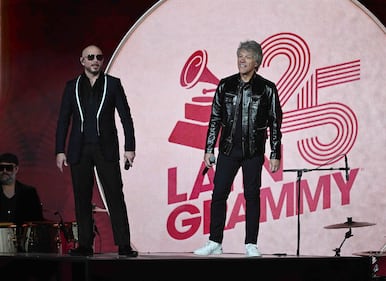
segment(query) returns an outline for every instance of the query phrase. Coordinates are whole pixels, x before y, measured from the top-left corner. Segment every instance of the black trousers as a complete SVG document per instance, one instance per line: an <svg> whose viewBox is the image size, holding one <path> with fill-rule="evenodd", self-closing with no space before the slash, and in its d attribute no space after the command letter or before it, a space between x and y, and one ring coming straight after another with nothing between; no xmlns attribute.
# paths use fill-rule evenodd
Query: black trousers
<svg viewBox="0 0 386 281"><path fill-rule="evenodd" d="M264 162L264 155L258 155L251 158L244 158L240 147L233 148L230 157L220 153L218 157L216 167L214 179L214 187L212 195L210 218L210 234L209 239L215 242L222 243L223 239L223 234L225 226L227 206L226 202L230 193L234 179L241 166L242 171L244 192L244 197L246 201L245 226L245 244L252 243L257 245L257 238L259 229L260 209L260 193L262 166Z"/></svg>
<svg viewBox="0 0 386 281"><path fill-rule="evenodd" d="M94 239L94 225L92 211L92 200L93 190L96 178L95 179L94 167L96 168L98 177L100 181L106 200L111 222L115 245L130 245L130 233L126 206L124 198L122 177L119 162L106 161L103 157L99 144L88 144L83 146L79 163L71 165L71 172L75 204L75 211L78 228L78 234L79 246L88 247L92 247Z"/></svg>

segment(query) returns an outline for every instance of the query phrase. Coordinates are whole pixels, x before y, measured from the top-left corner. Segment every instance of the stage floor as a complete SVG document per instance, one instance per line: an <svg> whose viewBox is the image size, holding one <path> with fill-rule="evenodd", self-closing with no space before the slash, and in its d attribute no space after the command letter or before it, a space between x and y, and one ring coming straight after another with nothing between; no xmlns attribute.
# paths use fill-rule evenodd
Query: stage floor
<svg viewBox="0 0 386 281"><path fill-rule="evenodd" d="M154 281L187 280L247 280L253 279L275 281L366 281L375 280L372 268L372 262L370 257L352 256L329 257L315 256L264 255L260 257L247 257L243 254L225 254L213 256L198 256L191 253L141 253L135 258L118 257L117 253L110 253L96 254L91 257L73 257L66 254L44 253L0 253L0 268L1 276L7 276L13 280L22 281L38 280L43 281L105 281L128 280Z"/></svg>

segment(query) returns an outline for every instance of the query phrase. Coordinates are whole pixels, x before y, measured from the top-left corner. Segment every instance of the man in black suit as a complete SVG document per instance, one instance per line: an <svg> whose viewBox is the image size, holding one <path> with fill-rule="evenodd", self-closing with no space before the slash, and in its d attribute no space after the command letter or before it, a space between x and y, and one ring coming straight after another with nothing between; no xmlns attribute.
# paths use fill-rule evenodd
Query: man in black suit
<svg viewBox="0 0 386 281"><path fill-rule="evenodd" d="M95 168L106 198L107 206L110 216L115 243L119 249L119 255L130 257L136 257L139 253L132 249L130 242L130 233L126 206L124 198L122 177L121 176L118 135L115 120L115 112L118 112L124 133L124 152L123 159L127 165L132 166L135 156L136 147L133 122L129 106L120 79L104 73L102 69L104 56L100 48L94 45L90 45L83 50L80 59L85 71L76 78L67 82L63 93L56 131L56 165L62 173L64 166L70 165L75 203L75 213L78 226L78 237L79 247L70 251L69 255L82 256L88 256L93 255L94 226L92 216L92 194L94 183L94 168ZM66 141L70 125L71 129L66 153Z"/></svg>

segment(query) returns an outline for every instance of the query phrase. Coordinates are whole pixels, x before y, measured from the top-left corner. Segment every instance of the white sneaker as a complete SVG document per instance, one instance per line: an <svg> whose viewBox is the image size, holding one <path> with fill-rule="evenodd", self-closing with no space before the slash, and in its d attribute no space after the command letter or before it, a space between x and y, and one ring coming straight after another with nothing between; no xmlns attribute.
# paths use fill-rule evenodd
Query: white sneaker
<svg viewBox="0 0 386 281"><path fill-rule="evenodd" d="M203 247L198 249L194 251L194 254L199 255L203 255L205 256L210 255L218 255L223 253L222 248L222 244L209 240Z"/></svg>
<svg viewBox="0 0 386 281"><path fill-rule="evenodd" d="M245 245L246 251L246 255L250 257L260 257L261 255L256 244L255 244L250 243Z"/></svg>

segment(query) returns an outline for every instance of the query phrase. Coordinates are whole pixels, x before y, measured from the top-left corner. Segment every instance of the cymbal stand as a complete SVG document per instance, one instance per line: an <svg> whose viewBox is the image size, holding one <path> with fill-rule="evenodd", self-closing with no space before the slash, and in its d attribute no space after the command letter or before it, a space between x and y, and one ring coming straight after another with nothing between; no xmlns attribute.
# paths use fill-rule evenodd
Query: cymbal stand
<svg viewBox="0 0 386 281"><path fill-rule="evenodd" d="M351 229L351 226L348 231L345 233L345 237L341 243L339 247L340 248L336 248L334 249L335 253L335 256L340 256L341 247L342 247L346 239L347 239L353 236Z"/></svg>
<svg viewBox="0 0 386 281"><path fill-rule="evenodd" d="M349 169L345 167L341 168L332 168L334 167L326 168L319 168L322 166L326 165L327 163L325 164L320 166L316 168L310 169L283 169L283 172L297 172L297 181L296 179L297 185L297 246L296 255L299 256L300 235L300 200L301 182L302 174L305 172L318 171L324 171L329 170L327 171L338 170L345 170ZM341 156L343 155L338 155ZM331 161L334 159L330 160Z"/></svg>

